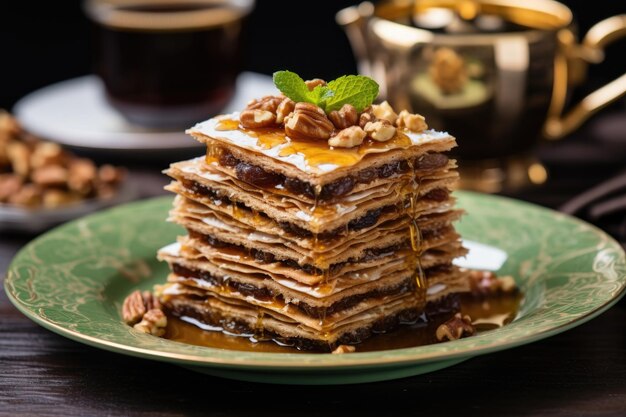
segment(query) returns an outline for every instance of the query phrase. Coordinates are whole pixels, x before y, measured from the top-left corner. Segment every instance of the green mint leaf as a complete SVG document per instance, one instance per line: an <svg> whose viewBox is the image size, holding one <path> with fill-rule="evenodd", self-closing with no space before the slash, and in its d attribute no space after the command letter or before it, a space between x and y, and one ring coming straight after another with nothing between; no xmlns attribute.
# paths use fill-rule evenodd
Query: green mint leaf
<svg viewBox="0 0 626 417"><path fill-rule="evenodd" d="M309 97L313 100L311 102L316 105L323 108L326 101L334 96L334 92L326 86L318 85L309 93Z"/></svg>
<svg viewBox="0 0 626 417"><path fill-rule="evenodd" d="M355 107L358 112L362 111L371 104L378 95L379 87L377 83L369 77L358 75L346 75L329 82L327 87L334 92L334 95L326 100L325 107L325 111L328 113L335 110L339 110L344 104L350 104Z"/></svg>
<svg viewBox="0 0 626 417"><path fill-rule="evenodd" d="M295 102L308 102L316 104L312 99L311 95L303 79L295 73L290 71L278 71L273 74L273 81L277 88L286 96Z"/></svg>

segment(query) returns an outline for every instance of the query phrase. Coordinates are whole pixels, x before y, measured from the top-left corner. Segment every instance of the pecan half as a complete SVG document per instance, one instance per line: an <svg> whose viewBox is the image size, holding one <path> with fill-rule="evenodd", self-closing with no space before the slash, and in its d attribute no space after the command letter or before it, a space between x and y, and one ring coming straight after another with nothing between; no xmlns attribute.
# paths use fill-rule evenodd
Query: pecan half
<svg viewBox="0 0 626 417"><path fill-rule="evenodd" d="M462 338L471 336L475 333L475 329L472 323L471 319L468 315L462 316L461 313L456 313L454 317L439 326L436 331L436 337L438 341L455 340Z"/></svg>
<svg viewBox="0 0 626 417"><path fill-rule="evenodd" d="M122 309L122 317L125 323L132 325L140 321L146 312L146 310L141 292L137 290L130 294L124 301Z"/></svg>
<svg viewBox="0 0 626 417"><path fill-rule="evenodd" d="M286 134L295 139L303 138L327 140L331 135L334 129L333 125L321 108L313 104L304 102L296 103L293 113L286 119L285 128Z"/></svg>
<svg viewBox="0 0 626 417"><path fill-rule="evenodd" d="M328 117L332 122L337 129L344 129L357 124L358 118L358 114L356 110L352 105L348 104L344 104L339 111L336 110L329 113Z"/></svg>
<svg viewBox="0 0 626 417"><path fill-rule="evenodd" d="M151 309L146 312L141 321L133 326L136 330L156 336L160 337L164 335L166 330L167 322L167 318L161 309Z"/></svg>
<svg viewBox="0 0 626 417"><path fill-rule="evenodd" d="M276 110L276 123L281 124L284 122L286 117L294 111L295 107L295 102L288 98L284 98L278 106Z"/></svg>
<svg viewBox="0 0 626 417"><path fill-rule="evenodd" d="M161 305L159 301L151 292L147 291L141 292L137 290L127 296L124 301L122 309L122 317L126 324L132 325L142 320L147 311L155 309L161 309Z"/></svg>

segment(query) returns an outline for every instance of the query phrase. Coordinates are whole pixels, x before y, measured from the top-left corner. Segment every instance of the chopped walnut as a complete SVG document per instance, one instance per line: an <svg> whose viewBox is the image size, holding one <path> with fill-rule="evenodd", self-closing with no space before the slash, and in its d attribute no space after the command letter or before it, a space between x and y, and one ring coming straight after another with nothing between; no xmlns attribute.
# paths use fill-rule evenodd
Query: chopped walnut
<svg viewBox="0 0 626 417"><path fill-rule="evenodd" d="M348 104L344 104L339 111L336 110L329 113L328 117L332 122L334 126L338 129L344 129L356 125L358 121L358 113L352 105Z"/></svg>
<svg viewBox="0 0 626 417"><path fill-rule="evenodd" d="M333 125L321 108L311 103L300 102L296 104L293 113L285 120L285 132L291 137L296 139L303 138L327 140L330 136L334 129Z"/></svg>
<svg viewBox="0 0 626 417"><path fill-rule="evenodd" d="M9 137L13 137L18 135L22 133L21 128L15 119L7 112L3 110L0 110L0 139L2 139L2 136L5 135Z"/></svg>
<svg viewBox="0 0 626 417"><path fill-rule="evenodd" d="M68 179L67 184L70 190L74 191L82 195L87 195L94 189L94 180L96 179L97 169L95 165L91 160L83 158L77 158L69 163L68 170Z"/></svg>
<svg viewBox="0 0 626 417"><path fill-rule="evenodd" d="M134 329L144 333L150 334L159 337L164 335L166 330L167 324L167 318L163 311L159 309L151 309L146 312L141 321L133 326Z"/></svg>
<svg viewBox="0 0 626 417"><path fill-rule="evenodd" d="M68 180L68 170L58 165L46 165L38 168L34 170L31 174L31 180L36 184L46 187L63 186Z"/></svg>
<svg viewBox="0 0 626 417"><path fill-rule="evenodd" d="M363 130L368 134L368 136L377 141L384 142L390 140L396 133L396 127L390 124L387 120L383 119L373 122L368 122L365 126Z"/></svg>
<svg viewBox="0 0 626 417"><path fill-rule="evenodd" d="M41 142L36 145L30 157L30 163L33 169L37 169L46 166L54 165L58 166L62 165L65 158L65 155L62 149L58 144L50 142Z"/></svg>
<svg viewBox="0 0 626 417"><path fill-rule="evenodd" d="M31 152L28 146L24 143L16 141L12 141L8 143L6 151L8 159L13 168L13 172L27 179L30 169L30 158Z"/></svg>
<svg viewBox="0 0 626 417"><path fill-rule="evenodd" d="M0 203L8 201L11 196L16 194L21 188L23 184L23 179L21 176L14 174L0 174Z"/></svg>
<svg viewBox="0 0 626 417"><path fill-rule="evenodd" d="M473 270L469 272L470 288L475 295L491 295L499 293L509 294L514 293L518 290L514 279L510 276L505 276L498 278L496 274L490 271Z"/></svg>
<svg viewBox="0 0 626 417"><path fill-rule="evenodd" d="M258 109L252 110L244 110L240 115L240 122L243 127L250 128L257 128L268 127L273 126L276 122L276 115L270 111Z"/></svg>
<svg viewBox="0 0 626 417"><path fill-rule="evenodd" d="M356 347L351 345L339 345L336 349L332 351L332 354L339 354L352 353L356 351Z"/></svg>
<svg viewBox="0 0 626 417"><path fill-rule="evenodd" d="M366 132L358 126L352 126L338 132L336 135L329 139L328 144L333 147L350 148L362 144L366 136Z"/></svg>
<svg viewBox="0 0 626 417"><path fill-rule="evenodd" d="M55 208L72 203L78 201L79 197L72 193L61 190L55 189L49 189L43 191L42 198L42 203L45 208Z"/></svg>
<svg viewBox="0 0 626 417"><path fill-rule="evenodd" d="M327 85L326 81L317 78L315 79L305 81L305 83L310 92L311 91L316 87L322 85L320 86L325 86Z"/></svg>
<svg viewBox="0 0 626 417"><path fill-rule="evenodd" d="M396 121L398 117L397 113L393 109L390 104L386 100L379 105L372 105L372 112L374 116L378 119L387 121L393 125Z"/></svg>
<svg viewBox="0 0 626 417"><path fill-rule="evenodd" d="M41 187L35 184L29 183L30 184L25 184L14 194L9 197L8 202L11 204L29 207L35 207L41 203Z"/></svg>
<svg viewBox="0 0 626 417"><path fill-rule="evenodd" d="M468 81L468 77L464 58L450 48L444 47L439 49L435 52L433 60L429 68L429 74L433 81L444 94L450 94L460 92Z"/></svg>
<svg viewBox="0 0 626 417"><path fill-rule="evenodd" d="M124 179L125 175L125 170L121 169L108 164L103 164L98 170L98 178L100 182L108 185L112 185L119 184Z"/></svg>
<svg viewBox="0 0 626 417"><path fill-rule="evenodd" d="M412 114L405 110L402 110L398 116L396 124L398 128L406 128L411 131L416 132L421 132L427 129L427 125L423 116L418 114Z"/></svg>
<svg viewBox="0 0 626 417"><path fill-rule="evenodd" d="M475 333L475 329L472 323L471 319L468 315L462 316L461 313L456 313L454 317L439 326L436 331L436 337L438 341L455 340L471 336Z"/></svg>

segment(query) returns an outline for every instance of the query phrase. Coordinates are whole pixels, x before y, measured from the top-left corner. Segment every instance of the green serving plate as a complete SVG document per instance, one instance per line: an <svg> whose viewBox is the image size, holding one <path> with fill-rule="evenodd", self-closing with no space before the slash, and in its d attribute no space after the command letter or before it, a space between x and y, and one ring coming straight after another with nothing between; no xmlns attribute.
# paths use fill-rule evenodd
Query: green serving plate
<svg viewBox="0 0 626 417"><path fill-rule="evenodd" d="M161 198L129 204L95 214L61 226L34 240L21 250L10 266L5 282L5 289L11 300L21 312L44 327L76 341L104 349L144 358L174 363L204 373L230 378L268 383L331 384L357 383L385 380L421 374L453 365L473 357L539 340L567 330L590 320L610 307L624 294L626 285L626 261L623 249L603 232L581 221L553 211L510 199L466 192L457 192L459 203L468 213L457 226L465 239L489 250L482 254L482 262L497 263L498 274L514 276L525 296L516 319L506 326L457 341L410 348L339 355L246 352L196 346L163 339L140 333L123 323L120 312L124 297L134 289L147 289L166 280L167 266L155 259L156 250L173 241L183 230L165 221L172 199Z"/></svg>

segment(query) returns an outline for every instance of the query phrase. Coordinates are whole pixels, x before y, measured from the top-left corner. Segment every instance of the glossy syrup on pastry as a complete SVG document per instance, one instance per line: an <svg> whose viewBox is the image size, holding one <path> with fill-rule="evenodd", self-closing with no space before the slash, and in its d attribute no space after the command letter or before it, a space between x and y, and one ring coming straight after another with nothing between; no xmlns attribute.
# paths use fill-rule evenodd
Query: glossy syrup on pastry
<svg viewBox="0 0 626 417"><path fill-rule="evenodd" d="M412 140L404 133L399 130L393 138L385 142L380 142L367 138L360 146L352 148L331 148L325 140L296 140L288 137L283 128L278 127L274 128L246 129L239 125L239 121L234 119L221 119L214 130L223 132L237 130L256 139L256 145L261 149L270 149L280 146L278 156L287 157L298 154L303 156L307 165L317 167L327 164L336 165L342 167L352 166L361 160L365 154L382 152L395 149L406 149L412 145Z"/></svg>
<svg viewBox="0 0 626 417"><path fill-rule="evenodd" d="M221 349L257 352L296 353L316 353L312 352L300 351L291 347L277 344L273 341L264 341L261 329L263 316L259 315L257 319L257 329L252 337L229 335L219 331L205 331L193 324L175 317L168 318L168 325L165 338L178 342ZM461 313L469 315L473 320L477 333L493 330L509 323L517 316L522 297L521 293L495 295L490 297L474 296L470 292L461 296L460 309ZM373 336L356 346L356 352L370 352L421 346L436 343L435 333L438 326L451 317L444 314L433 320L409 326L403 326L392 332Z"/></svg>

